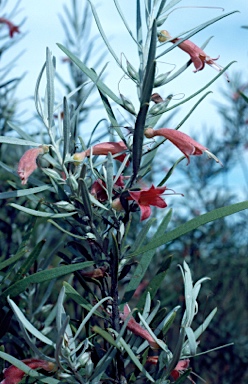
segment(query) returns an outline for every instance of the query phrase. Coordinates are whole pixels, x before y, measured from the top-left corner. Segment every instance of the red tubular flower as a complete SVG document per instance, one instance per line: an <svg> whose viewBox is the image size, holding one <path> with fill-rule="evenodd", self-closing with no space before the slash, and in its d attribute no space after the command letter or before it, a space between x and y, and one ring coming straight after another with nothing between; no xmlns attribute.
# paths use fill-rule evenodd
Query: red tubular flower
<svg viewBox="0 0 248 384"><path fill-rule="evenodd" d="M215 62L220 57L218 57L214 59L209 56L199 47L195 44L189 40L184 40L182 43L178 44L178 47L190 55L190 57L195 67L195 71L193 72L197 72L203 69L204 69L206 63L212 67L218 71L220 71L224 68L215 63ZM172 39L168 31L164 30L160 32L158 38L159 42L164 42L170 39L171 43L176 43L180 41L180 39L178 38Z"/></svg>
<svg viewBox="0 0 248 384"><path fill-rule="evenodd" d="M149 333L148 331L141 327L142 326L138 323L136 321L132 316L128 322L127 327L128 331L129 330L134 334L143 338L149 342L150 346L154 349L158 349L159 347L155 340L152 337ZM124 312L120 314L120 318L124 321L126 320L128 316L131 312L130 308L129 308L128 304L125 304L124 308Z"/></svg>
<svg viewBox="0 0 248 384"><path fill-rule="evenodd" d="M160 208L164 208L168 206L167 205L165 201L159 196L164 193L167 188L165 187L154 187L154 185L152 185L149 189L145 189L138 191L129 191L129 195L128 200L132 200L136 201L140 208L141 212L141 221L142 221L148 218L151 214L151 209L150 205L155 206Z"/></svg>
<svg viewBox="0 0 248 384"><path fill-rule="evenodd" d="M12 38L14 35L14 33L20 33L19 28L19 27L15 25L7 19L6 19L2 17L0 17L0 23L3 23L7 25L9 29L9 36Z"/></svg>
<svg viewBox="0 0 248 384"><path fill-rule="evenodd" d="M108 155L109 152L113 155L123 152L127 150L127 148L123 141L119 141L121 142L106 142L97 144L90 148L85 151L78 153L74 154L73 159L76 161L83 161L85 157L89 157L92 152L92 155ZM125 158L126 157L125 153L124 153L114 158L122 162Z"/></svg>
<svg viewBox="0 0 248 384"><path fill-rule="evenodd" d="M184 371L185 370L189 367L190 360L188 359L184 359L186 360L181 360L177 363L176 367L172 370L170 374L173 379L176 380L177 380ZM159 356L148 356L146 362L147 364L152 365L156 365L158 362ZM190 377L189 376L190 381L194 383Z"/></svg>
<svg viewBox="0 0 248 384"><path fill-rule="evenodd" d="M170 374L174 380L177 380L183 372L185 370L189 367L190 360L188 359L184 359L186 360L181 360L179 361L174 369L175 370L172 370L171 374Z"/></svg>
<svg viewBox="0 0 248 384"><path fill-rule="evenodd" d="M92 184L91 189L91 193L98 201L103 202L107 200L106 186L104 182L100 179L98 179ZM124 176L120 176L116 181L113 187L114 190L119 189L121 189L125 187L125 185L123 181L125 178Z"/></svg>
<svg viewBox="0 0 248 384"><path fill-rule="evenodd" d="M11 366L4 370L4 379L0 384L17 384L21 381L25 374L25 373L18 368L13 365L11 365ZM43 369L49 372L53 371L55 366L54 363L39 359L32 358L30 359L26 359L22 360L22 362L29 366L32 369Z"/></svg>
<svg viewBox="0 0 248 384"><path fill-rule="evenodd" d="M37 166L36 160L39 155L43 154L48 152L49 150L48 146L41 146L39 147L27 150L21 158L18 164L18 169L17 171L22 181L23 185L27 183L28 177L36 170Z"/></svg>
<svg viewBox="0 0 248 384"><path fill-rule="evenodd" d="M204 146L199 143L186 134L177 130L165 128L155 130L151 128L147 128L144 135L148 138L152 138L156 136L162 136L170 141L184 154L188 161L189 165L190 161L189 155L197 156L201 155L205 152L210 157L214 159L214 160L222 165L219 159L213 154Z"/></svg>

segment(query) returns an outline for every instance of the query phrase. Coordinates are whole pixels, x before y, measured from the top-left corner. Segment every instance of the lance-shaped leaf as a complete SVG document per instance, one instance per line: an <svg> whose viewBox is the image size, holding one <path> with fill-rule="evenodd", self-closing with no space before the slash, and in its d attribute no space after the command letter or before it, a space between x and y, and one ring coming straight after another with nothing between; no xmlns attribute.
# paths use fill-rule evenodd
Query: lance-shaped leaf
<svg viewBox="0 0 248 384"><path fill-rule="evenodd" d="M66 97L64 97L63 102L63 109L64 113L63 124L63 141L64 139L63 146L63 163L65 159L67 154L69 153L70 137L70 115L68 103Z"/></svg>
<svg viewBox="0 0 248 384"><path fill-rule="evenodd" d="M47 85L46 94L47 114L47 121L48 127L50 130L53 124L54 103L54 86L55 66L55 57L52 57L52 55L49 49L50 48L47 48L46 53L46 69Z"/></svg>
<svg viewBox="0 0 248 384"><path fill-rule="evenodd" d="M196 229L200 226L219 219L228 216L246 209L248 209L248 201L243 201L245 202L238 203L228 206L216 209L192 219L173 230L163 235L164 236L155 237L146 245L142 247L136 251L132 252L129 256L133 257L156 248L160 246L164 245Z"/></svg>

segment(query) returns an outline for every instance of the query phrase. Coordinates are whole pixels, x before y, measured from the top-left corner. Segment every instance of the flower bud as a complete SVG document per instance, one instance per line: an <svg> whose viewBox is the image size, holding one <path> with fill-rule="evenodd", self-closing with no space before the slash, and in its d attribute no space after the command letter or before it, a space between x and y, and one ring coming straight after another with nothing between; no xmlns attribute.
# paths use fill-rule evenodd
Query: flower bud
<svg viewBox="0 0 248 384"><path fill-rule="evenodd" d="M155 93L151 95L151 101L152 101L156 104L160 103L164 101L161 96L157 93Z"/></svg>
<svg viewBox="0 0 248 384"><path fill-rule="evenodd" d="M75 206L72 204L66 201L60 201L56 203L53 204L55 205L59 208L64 210L68 212L71 212L75 210Z"/></svg>
<svg viewBox="0 0 248 384"><path fill-rule="evenodd" d="M138 73L132 65L127 61L127 71L130 76L133 80L138 81L139 79Z"/></svg>
<svg viewBox="0 0 248 384"><path fill-rule="evenodd" d="M165 42L171 39L172 38L168 31L165 30L161 30L158 34L158 39L160 43Z"/></svg>
<svg viewBox="0 0 248 384"><path fill-rule="evenodd" d="M149 113L152 115L156 115L164 113L167 109L169 103L172 97L172 94L170 98L169 97L165 100L164 101L154 105L149 109Z"/></svg>
<svg viewBox="0 0 248 384"><path fill-rule="evenodd" d="M36 161L39 155L43 155L49 151L49 147L47 146L39 146L41 147L34 148L27 150L21 158L18 164L18 171L17 169L18 174L22 181L22 183L24 186L27 182L29 176L37 169L37 165Z"/></svg>
<svg viewBox="0 0 248 384"><path fill-rule="evenodd" d="M112 208L117 211L118 211L118 212L123 210L124 209L119 198L117 198L113 200L112 204Z"/></svg>
<svg viewBox="0 0 248 384"><path fill-rule="evenodd" d="M147 128L146 130L145 128L144 134L146 138L150 138L149 139L154 137L155 136L155 132L153 128Z"/></svg>
<svg viewBox="0 0 248 384"><path fill-rule="evenodd" d="M52 169L48 168L42 168L42 171L48 176L55 180L55 181L64 182L64 181L58 173L58 172Z"/></svg>
<svg viewBox="0 0 248 384"><path fill-rule="evenodd" d="M120 96L123 102L124 108L131 113L133 114L137 113L135 111L135 109L131 101L124 96L125 95L120 94Z"/></svg>
<svg viewBox="0 0 248 384"><path fill-rule="evenodd" d="M168 77L171 72L166 72L168 73L158 75L155 79L154 82L154 87L158 87L164 85L167 81L167 79Z"/></svg>
<svg viewBox="0 0 248 384"><path fill-rule="evenodd" d="M82 151L84 152L75 153L73 156L73 159L75 163L75 165L78 165L80 161L81 162L82 162L86 156L86 151Z"/></svg>
<svg viewBox="0 0 248 384"><path fill-rule="evenodd" d="M73 190L74 191L78 191L78 183L76 179L73 175L70 175L69 177L70 185Z"/></svg>
<svg viewBox="0 0 248 384"><path fill-rule="evenodd" d="M165 17L162 17L157 20L157 27L159 27L167 20L168 16L167 14Z"/></svg>

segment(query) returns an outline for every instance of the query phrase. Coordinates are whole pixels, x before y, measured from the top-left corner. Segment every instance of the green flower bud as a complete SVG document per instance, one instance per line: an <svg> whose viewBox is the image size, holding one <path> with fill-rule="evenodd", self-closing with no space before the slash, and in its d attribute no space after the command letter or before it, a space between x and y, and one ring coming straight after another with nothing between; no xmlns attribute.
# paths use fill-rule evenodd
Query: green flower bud
<svg viewBox="0 0 248 384"><path fill-rule="evenodd" d="M133 114L136 114L135 109L131 101L124 96L125 95L120 94L121 100L122 98L124 108L128 111Z"/></svg>
<svg viewBox="0 0 248 384"><path fill-rule="evenodd" d="M72 204L66 201L60 201L56 203L53 204L55 205L59 208L69 212L71 212L75 210L75 206Z"/></svg>
<svg viewBox="0 0 248 384"><path fill-rule="evenodd" d="M166 84L168 76L169 76L170 72L166 72L168 73L158 75L155 79L154 82L154 87L158 87L163 85Z"/></svg>
<svg viewBox="0 0 248 384"><path fill-rule="evenodd" d="M48 168L42 168L42 170L46 175L50 177L56 181L60 182L64 182L64 181L58 172L52 169Z"/></svg>
<svg viewBox="0 0 248 384"><path fill-rule="evenodd" d="M171 99L172 99L173 95L169 95L164 101L154 105L150 108L149 113L152 115L156 115L161 114L165 112Z"/></svg>
<svg viewBox="0 0 248 384"><path fill-rule="evenodd" d="M138 73L132 65L127 61L127 71L130 76L133 80L138 81L139 79Z"/></svg>

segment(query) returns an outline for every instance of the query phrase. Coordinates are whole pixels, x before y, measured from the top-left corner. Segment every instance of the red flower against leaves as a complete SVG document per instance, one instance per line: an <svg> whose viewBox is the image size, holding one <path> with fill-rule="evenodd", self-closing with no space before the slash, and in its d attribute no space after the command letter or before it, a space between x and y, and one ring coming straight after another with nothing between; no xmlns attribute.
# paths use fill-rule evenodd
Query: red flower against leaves
<svg viewBox="0 0 248 384"><path fill-rule="evenodd" d="M119 153L124 152L127 150L127 148L124 142L120 141L121 142L105 142L94 145L92 148L89 148L85 151L79 153L75 153L73 157L74 161L83 161L85 157L89 157L91 154L94 155L108 155L109 152L113 155L115 155ZM115 159L120 161L122 162L125 158L126 157L125 152L120 155L115 157Z"/></svg>
<svg viewBox="0 0 248 384"><path fill-rule="evenodd" d="M128 200L132 200L136 201L140 208L141 212L141 221L142 221L148 218L151 214L151 207L149 206L155 206L160 208L164 208L168 206L167 205L166 202L159 196L164 193L167 188L165 187L155 187L153 184L149 189L145 189L138 191L129 191L129 195Z"/></svg>
<svg viewBox="0 0 248 384"><path fill-rule="evenodd" d="M15 25L7 19L6 19L2 17L0 17L0 23L6 24L8 26L9 30L9 36L12 38L13 37L15 33L20 33L19 27Z"/></svg>
<svg viewBox="0 0 248 384"><path fill-rule="evenodd" d="M177 380L183 372L185 370L189 367L190 360L188 359L184 359L186 360L181 360L177 363L176 367L172 371L170 375L172 376L174 380Z"/></svg>
<svg viewBox="0 0 248 384"><path fill-rule="evenodd" d="M41 146L39 147L27 150L21 158L18 164L18 169L17 171L22 181L23 185L27 183L28 177L36 170L37 166L36 160L38 156L42 154L47 153L49 149L48 148L47 146Z"/></svg>
<svg viewBox="0 0 248 384"><path fill-rule="evenodd" d="M98 201L103 202L107 200L108 199L106 189L106 184L100 179L98 179L92 184L91 189L91 193ZM113 186L113 193L114 191L114 190L121 189L125 187L125 185L123 181L125 178L124 176L120 176L117 180Z"/></svg>
<svg viewBox="0 0 248 384"><path fill-rule="evenodd" d="M23 371L13 365L11 365L11 366L4 370L4 379L0 384L17 384L21 381L25 374ZM32 369L43 369L49 372L54 370L54 363L39 359L31 358L30 359L26 359L22 360L22 362L29 366Z"/></svg>
<svg viewBox="0 0 248 384"><path fill-rule="evenodd" d="M170 374L173 379L176 380L180 377L189 366L190 361L189 359L185 359L179 361L176 366L171 372ZM148 356L146 362L147 364L152 365L150 364L156 365L158 362L159 356ZM195 384L191 377L188 377L190 381L194 384Z"/></svg>
<svg viewBox="0 0 248 384"><path fill-rule="evenodd" d="M197 72L204 69L206 63L212 67L218 71L220 71L224 68L214 62L220 57L218 57L214 59L209 56L199 47L191 41L189 40L184 40L177 46L185 52L189 54L190 58L193 63L195 67L195 71L193 72ZM164 30L159 32L158 41L163 42L169 40L173 43L177 43L181 40L178 38L172 39L168 31Z"/></svg>
<svg viewBox="0 0 248 384"><path fill-rule="evenodd" d="M173 129L163 128L155 130L151 128L145 129L145 136L148 138L152 138L156 136L162 136L170 141L184 154L188 161L188 165L190 162L190 155L197 156L201 155L205 152L208 156L213 158L214 160L222 165L219 159L213 154L204 146L199 143L186 134L177 130Z"/></svg>
<svg viewBox="0 0 248 384"><path fill-rule="evenodd" d="M152 337L149 332L145 329L132 317L131 316L129 322L128 320L127 329L129 330L135 335L139 336L143 338L148 341L148 342L153 349L157 349L159 348L157 343ZM131 312L130 308L129 308L128 304L125 304L123 313L120 314L120 318L124 321L125 321Z"/></svg>

